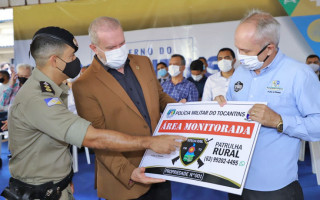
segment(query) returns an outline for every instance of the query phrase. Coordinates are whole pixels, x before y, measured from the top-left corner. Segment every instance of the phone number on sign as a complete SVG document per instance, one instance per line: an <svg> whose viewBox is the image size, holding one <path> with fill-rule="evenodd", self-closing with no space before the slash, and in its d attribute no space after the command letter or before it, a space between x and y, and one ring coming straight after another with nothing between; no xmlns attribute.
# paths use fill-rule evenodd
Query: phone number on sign
<svg viewBox="0 0 320 200"><path fill-rule="evenodd" d="M215 157L209 156L205 156L204 161L207 162L213 162L225 164L236 165L238 165L238 160L230 159Z"/></svg>

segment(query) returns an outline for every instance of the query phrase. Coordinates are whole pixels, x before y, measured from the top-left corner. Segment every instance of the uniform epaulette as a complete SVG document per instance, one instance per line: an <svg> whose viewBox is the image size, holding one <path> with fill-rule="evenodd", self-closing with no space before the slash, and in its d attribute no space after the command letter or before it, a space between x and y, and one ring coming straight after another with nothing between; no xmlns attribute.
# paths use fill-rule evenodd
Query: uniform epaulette
<svg viewBox="0 0 320 200"><path fill-rule="evenodd" d="M55 92L52 87L48 82L44 81L40 81L40 84L42 92L45 92L55 94Z"/></svg>

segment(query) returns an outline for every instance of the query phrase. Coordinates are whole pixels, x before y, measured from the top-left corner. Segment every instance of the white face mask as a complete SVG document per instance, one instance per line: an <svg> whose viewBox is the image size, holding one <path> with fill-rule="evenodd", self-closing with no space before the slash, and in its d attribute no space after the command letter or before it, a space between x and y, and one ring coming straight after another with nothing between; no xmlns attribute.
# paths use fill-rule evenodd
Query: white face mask
<svg viewBox="0 0 320 200"><path fill-rule="evenodd" d="M180 71L180 66L178 65L169 65L168 69L168 73L173 77L174 77L178 76L181 72Z"/></svg>
<svg viewBox="0 0 320 200"><path fill-rule="evenodd" d="M312 63L308 65L314 70L312 71L317 72L319 69L319 65L317 64Z"/></svg>
<svg viewBox="0 0 320 200"><path fill-rule="evenodd" d="M219 63L217 63L219 68L222 72L227 72L231 70L232 68L232 60L224 59L221 60L217 62Z"/></svg>
<svg viewBox="0 0 320 200"><path fill-rule="evenodd" d="M258 60L258 56L266 49L269 44L267 44L256 56L252 56L242 55L240 54L238 48L237 51L238 58L239 60L241 65L245 68L249 70L255 70L260 69L266 60L268 59L269 55L265 58L263 62L262 62Z"/></svg>
<svg viewBox="0 0 320 200"><path fill-rule="evenodd" d="M126 47L126 43L119 48L109 51L105 51L106 62L104 64L111 68L116 69L122 68L126 61L128 56L128 52ZM98 48L100 49L99 46Z"/></svg>
<svg viewBox="0 0 320 200"><path fill-rule="evenodd" d="M203 75L202 74L198 75L195 75L191 74L191 77L194 79L192 80L199 81L202 79Z"/></svg>

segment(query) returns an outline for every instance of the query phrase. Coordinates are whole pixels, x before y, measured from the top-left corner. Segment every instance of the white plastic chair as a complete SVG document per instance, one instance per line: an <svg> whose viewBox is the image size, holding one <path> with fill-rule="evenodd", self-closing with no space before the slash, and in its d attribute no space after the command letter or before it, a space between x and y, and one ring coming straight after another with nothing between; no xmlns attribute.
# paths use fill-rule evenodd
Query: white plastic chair
<svg viewBox="0 0 320 200"><path fill-rule="evenodd" d="M78 172L78 148L74 145L72 146L73 162L73 169L74 173ZM89 150L86 146L85 148L85 152L86 156L87 164L91 164L89 152Z"/></svg>
<svg viewBox="0 0 320 200"><path fill-rule="evenodd" d="M309 146L311 159L312 169L312 173L316 174L317 182L319 186L320 184L320 142L309 142ZM305 141L301 141L301 145L299 159L300 161L304 161L305 155Z"/></svg>

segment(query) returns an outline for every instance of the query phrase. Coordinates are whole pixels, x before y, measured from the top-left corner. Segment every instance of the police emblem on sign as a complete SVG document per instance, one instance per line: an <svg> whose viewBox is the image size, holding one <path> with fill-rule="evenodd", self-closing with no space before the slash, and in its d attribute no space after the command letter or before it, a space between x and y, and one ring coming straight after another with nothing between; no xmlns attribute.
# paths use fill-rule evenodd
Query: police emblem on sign
<svg viewBox="0 0 320 200"><path fill-rule="evenodd" d="M236 92L240 91L243 87L243 83L242 83L239 81L235 83L234 86L234 91Z"/></svg>
<svg viewBox="0 0 320 200"><path fill-rule="evenodd" d="M205 139L201 138L188 138L187 140L182 143L180 150L180 159L182 163L186 166L190 165L191 164L199 158L205 150L207 146L207 142Z"/></svg>
<svg viewBox="0 0 320 200"><path fill-rule="evenodd" d="M176 112L176 109L170 109L167 113L167 117L170 118L174 116Z"/></svg>

